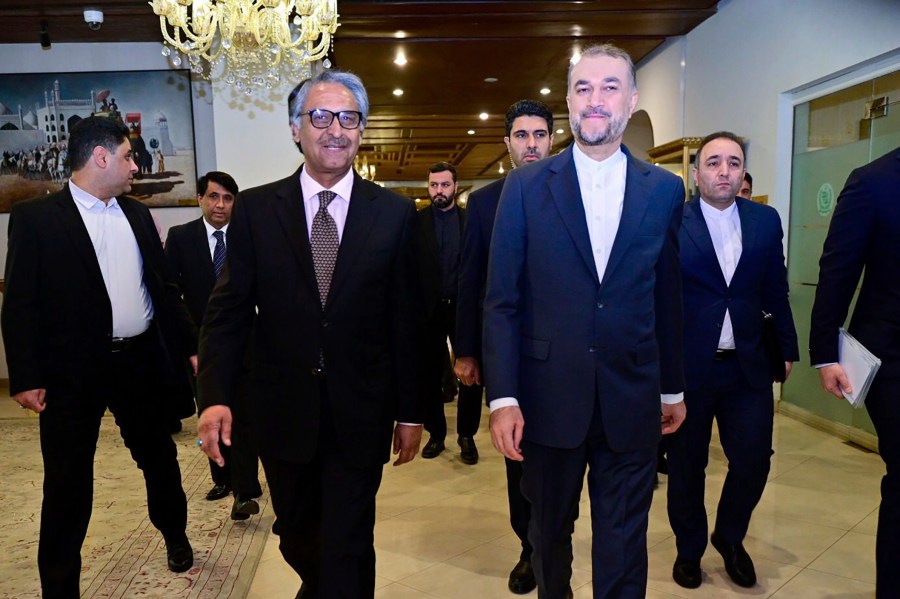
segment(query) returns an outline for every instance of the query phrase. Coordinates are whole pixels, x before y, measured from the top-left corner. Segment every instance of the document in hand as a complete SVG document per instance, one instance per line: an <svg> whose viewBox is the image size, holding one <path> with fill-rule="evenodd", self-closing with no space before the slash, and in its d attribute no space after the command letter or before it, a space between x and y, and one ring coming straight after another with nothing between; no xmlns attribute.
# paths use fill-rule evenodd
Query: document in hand
<svg viewBox="0 0 900 599"><path fill-rule="evenodd" d="M862 406L872 382L881 364L881 360L875 356L843 328L839 329L839 346L838 351L839 361L849 381L852 391L849 395L844 392L844 396L855 409Z"/></svg>

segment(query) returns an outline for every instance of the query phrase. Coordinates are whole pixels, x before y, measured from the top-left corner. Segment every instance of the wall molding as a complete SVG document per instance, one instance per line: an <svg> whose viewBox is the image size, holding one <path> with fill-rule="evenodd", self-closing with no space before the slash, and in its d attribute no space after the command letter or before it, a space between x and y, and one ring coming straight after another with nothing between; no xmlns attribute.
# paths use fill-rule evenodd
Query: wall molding
<svg viewBox="0 0 900 599"><path fill-rule="evenodd" d="M776 405L777 412L846 441L853 443L878 454L878 437L873 434L843 423L837 422L824 417L785 401L779 401Z"/></svg>

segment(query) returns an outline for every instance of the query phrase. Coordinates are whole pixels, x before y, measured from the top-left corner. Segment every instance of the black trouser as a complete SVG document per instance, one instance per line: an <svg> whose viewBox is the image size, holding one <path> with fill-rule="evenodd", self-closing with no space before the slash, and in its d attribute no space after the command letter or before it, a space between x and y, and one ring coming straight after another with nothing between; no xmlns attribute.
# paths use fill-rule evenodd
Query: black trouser
<svg viewBox="0 0 900 599"><path fill-rule="evenodd" d="M272 531L280 537L279 548L284 558L319 599L360 599L373 597L375 585L375 555L374 546L375 500L382 476L382 464L361 467L348 461L337 444L324 382L320 386L322 409L318 448L312 461L306 464L294 463L262 455L261 459L265 472L276 518Z"/></svg>
<svg viewBox="0 0 900 599"><path fill-rule="evenodd" d="M177 456L176 446L169 432L170 415L160 408L160 397L154 393L159 379L158 369L154 367L159 353L152 334L149 340L125 351L104 356L98 369L105 377L76 391L58 386L48 388L46 398L47 407L40 415L40 435L44 474L38 562L44 599L78 599L81 564L80 552L91 516L93 493L93 465L101 419L107 407L112 412L125 444L145 478L149 518L167 539L178 539L184 535L187 521L187 508Z"/></svg>
<svg viewBox="0 0 900 599"><path fill-rule="evenodd" d="M258 455L251 434L251 426L249 418L250 410L247 386L247 373L245 372L240 381L236 393L236 403L232 410L233 416L231 440L233 444L229 447L220 442L219 447L226 464L220 467L214 461L209 460L212 481L217 485L231 485L235 496L244 499L261 496L261 489L258 476Z"/></svg>
<svg viewBox="0 0 900 599"><path fill-rule="evenodd" d="M455 339L456 304L451 300L441 300L438 305L430 322L427 327L426 354L423 364L425 413L424 427L434 439L445 439L447 432L442 390L442 369L443 359L447 354L446 340L449 335L452 345ZM483 387L479 385L460 385L457 409L457 434L463 437L473 437L478 429L482 405Z"/></svg>

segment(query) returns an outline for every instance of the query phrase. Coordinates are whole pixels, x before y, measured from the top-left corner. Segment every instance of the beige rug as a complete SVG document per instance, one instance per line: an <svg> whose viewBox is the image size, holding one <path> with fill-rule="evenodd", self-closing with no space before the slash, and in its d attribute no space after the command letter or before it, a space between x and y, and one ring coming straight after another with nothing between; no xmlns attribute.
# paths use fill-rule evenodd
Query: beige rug
<svg viewBox="0 0 900 599"><path fill-rule="evenodd" d="M184 420L184 431L174 436L177 443L184 487L188 500L188 535L194 550L194 567L186 573L176 574L167 570L164 540L147 517L144 481L123 443L111 417L105 417L101 428L96 460L93 516L82 552L81 598L129 599L133 598L218 599L245 597L256 570L273 518L267 491L259 501L261 514L239 523L230 519L231 498L209 503L204 497L211 485L207 459L196 447L196 419ZM38 434L38 417L32 416L0 420L0 504L3 508L0 524L0 599L40 598L40 588L36 562L41 499L42 468Z"/></svg>

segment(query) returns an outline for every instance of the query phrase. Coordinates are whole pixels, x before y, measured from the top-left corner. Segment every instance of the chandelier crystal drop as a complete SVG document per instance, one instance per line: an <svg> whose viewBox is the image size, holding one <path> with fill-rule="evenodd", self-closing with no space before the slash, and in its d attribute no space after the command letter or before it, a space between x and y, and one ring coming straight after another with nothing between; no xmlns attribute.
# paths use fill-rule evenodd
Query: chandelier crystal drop
<svg viewBox="0 0 900 599"><path fill-rule="evenodd" d="M191 64L193 72L212 77L217 71L222 73L227 84L245 88L249 95L252 87L269 89L279 81L282 67L302 77L312 71L310 64L322 60L332 47L334 34L338 26L337 0L151 0L149 4L160 19L160 27L164 41L163 55L169 57L173 50L185 56ZM209 68L198 67L201 59L209 63ZM328 69L332 65L326 58L322 65ZM181 64L177 54L169 61Z"/></svg>

